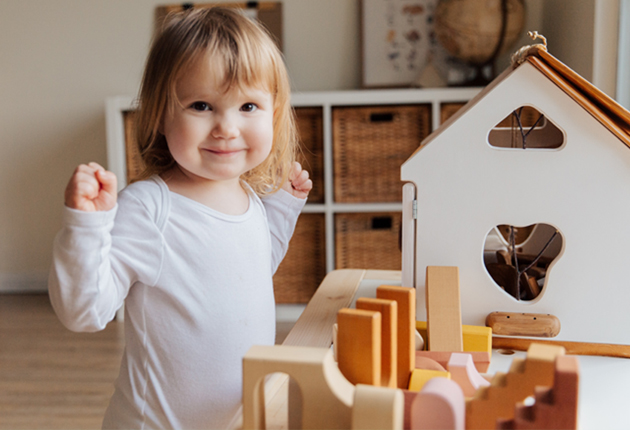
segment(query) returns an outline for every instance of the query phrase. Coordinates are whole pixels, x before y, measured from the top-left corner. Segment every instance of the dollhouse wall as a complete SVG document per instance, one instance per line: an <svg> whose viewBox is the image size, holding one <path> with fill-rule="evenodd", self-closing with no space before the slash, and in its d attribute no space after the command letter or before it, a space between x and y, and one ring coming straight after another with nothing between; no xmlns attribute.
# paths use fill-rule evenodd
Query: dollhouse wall
<svg viewBox="0 0 630 430"><path fill-rule="evenodd" d="M525 63L507 75L448 127L439 131L402 166L402 178L417 186L417 211L415 257L415 283L418 290L417 319L426 319L424 280L427 265L459 266L462 315L463 324L484 325L487 314L497 311L553 314L560 319L562 328L555 340L579 341L601 343L630 343L629 331L618 328L630 325L630 314L627 310L630 292L626 268L629 253L624 239L630 236L630 150L590 115L530 64ZM484 242L489 231L499 224L526 226L543 222L558 229L563 237L563 250L550 268L541 294L532 301L518 301L504 291L492 280L483 263ZM491 147L488 142L489 130L520 106L533 106L563 132L565 141L559 149L507 149Z"/></svg>

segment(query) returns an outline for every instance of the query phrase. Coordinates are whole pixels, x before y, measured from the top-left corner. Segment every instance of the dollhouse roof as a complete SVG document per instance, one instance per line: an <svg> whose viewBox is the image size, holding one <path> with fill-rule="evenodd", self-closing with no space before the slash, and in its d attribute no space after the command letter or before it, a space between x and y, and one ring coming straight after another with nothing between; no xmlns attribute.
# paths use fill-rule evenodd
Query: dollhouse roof
<svg viewBox="0 0 630 430"><path fill-rule="evenodd" d="M511 68L506 70L475 97L468 105L461 109L446 122L441 128L446 128L464 113L521 65L526 62L532 65L545 76L549 79L611 132L630 148L630 112L610 97L552 55L547 50L543 45L533 45L522 52ZM422 143L427 143L439 135L439 131Z"/></svg>

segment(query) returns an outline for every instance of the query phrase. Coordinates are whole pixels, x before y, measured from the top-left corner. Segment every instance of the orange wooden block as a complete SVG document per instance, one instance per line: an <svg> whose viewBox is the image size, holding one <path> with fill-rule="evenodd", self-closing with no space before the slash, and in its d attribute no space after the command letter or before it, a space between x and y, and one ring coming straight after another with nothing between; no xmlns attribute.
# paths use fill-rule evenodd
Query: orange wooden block
<svg viewBox="0 0 630 430"><path fill-rule="evenodd" d="M453 352L434 351L415 351L416 361L425 358L429 358L437 362L446 369L450 358ZM465 354L470 354L476 369L479 373L486 373L489 367L491 359L491 353L478 351L472 351Z"/></svg>
<svg viewBox="0 0 630 430"><path fill-rule="evenodd" d="M357 298L356 305L357 309L373 311L381 313L381 320L382 324L381 329L381 387L397 388L397 302L392 300L368 298Z"/></svg>
<svg viewBox="0 0 630 430"><path fill-rule="evenodd" d="M535 386L553 386L556 356L564 355L564 348L540 344L532 344L528 351L526 359L514 359L508 373L497 373L493 378L490 386L479 388L473 398L467 403L466 414L466 428L470 430L477 429L495 429L498 419L509 420L513 418L516 403L522 401L529 396L535 394Z"/></svg>
<svg viewBox="0 0 630 430"><path fill-rule="evenodd" d="M463 340L461 320L461 312L458 267L438 266L428 266L426 270L426 296L427 318L428 350L435 351L463 352Z"/></svg>
<svg viewBox="0 0 630 430"><path fill-rule="evenodd" d="M337 336L337 352L339 371L353 384L363 384L379 386L381 381L381 332L382 318L380 312L344 308L338 311L337 318L338 331Z"/></svg>
<svg viewBox="0 0 630 430"><path fill-rule="evenodd" d="M398 313L397 360L397 384L398 388L406 389L408 385L411 373L415 367L415 337L416 305L416 290L412 288L382 285L377 288L376 295L379 299L393 300L397 302Z"/></svg>

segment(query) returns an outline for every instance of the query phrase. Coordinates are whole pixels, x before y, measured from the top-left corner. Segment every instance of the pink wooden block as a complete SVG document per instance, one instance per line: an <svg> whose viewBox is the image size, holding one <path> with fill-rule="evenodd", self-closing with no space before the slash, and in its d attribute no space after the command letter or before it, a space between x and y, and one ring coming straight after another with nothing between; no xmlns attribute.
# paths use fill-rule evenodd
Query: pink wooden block
<svg viewBox="0 0 630 430"><path fill-rule="evenodd" d="M411 430L418 430L430 429L437 430L445 429L464 430L465 426L465 401L463 392L457 383L451 380L444 378L433 378L426 383L421 392L419 392L413 401L411 407Z"/></svg>
<svg viewBox="0 0 630 430"><path fill-rule="evenodd" d="M422 369L442 371L446 371L445 367L436 361L430 358L426 357L420 357L416 356L415 367L417 369Z"/></svg>
<svg viewBox="0 0 630 430"><path fill-rule="evenodd" d="M447 365L447 369L451 374L451 379L457 383L458 383L463 392L466 397L472 397L480 386L489 386L490 382L480 375L476 368L471 355L466 353L452 353Z"/></svg>

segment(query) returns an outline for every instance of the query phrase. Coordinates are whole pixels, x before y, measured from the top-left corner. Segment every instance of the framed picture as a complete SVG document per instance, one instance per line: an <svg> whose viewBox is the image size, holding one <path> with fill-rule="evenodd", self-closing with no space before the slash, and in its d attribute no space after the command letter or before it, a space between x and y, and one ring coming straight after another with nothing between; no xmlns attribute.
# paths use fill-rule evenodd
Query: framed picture
<svg viewBox="0 0 630 430"><path fill-rule="evenodd" d="M207 8L217 6L238 8L242 10L249 18L257 20L265 26L274 38L281 51L283 48L283 21L282 3L278 1L254 1L230 3L228 2L214 1L216 2L194 3L179 3L157 6L154 15L154 30L157 34L168 19L169 14L179 12L188 9L196 9Z"/></svg>
<svg viewBox="0 0 630 430"><path fill-rule="evenodd" d="M433 13L437 0L361 0L362 77L362 86L366 88L375 87L404 87L411 86L419 77L426 65L433 49L437 43L433 34Z"/></svg>

